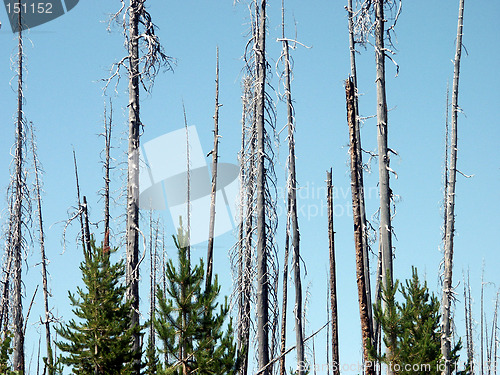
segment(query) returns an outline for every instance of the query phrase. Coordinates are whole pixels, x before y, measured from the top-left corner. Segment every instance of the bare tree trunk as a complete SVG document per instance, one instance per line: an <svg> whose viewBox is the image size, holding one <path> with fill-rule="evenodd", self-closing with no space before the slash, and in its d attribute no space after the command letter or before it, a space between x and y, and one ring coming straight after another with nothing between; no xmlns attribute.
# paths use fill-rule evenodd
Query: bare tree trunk
<svg viewBox="0 0 500 375"><path fill-rule="evenodd" d="M451 314L452 292L453 245L454 235L455 217L454 213L455 209L455 193L457 162L457 126L459 81L461 52L462 48L463 22L464 0L460 0L457 33L457 38L456 51L454 63L454 75L452 93L452 114L451 147L449 173L449 183L447 187L447 193L446 210L447 214L444 253L444 272L442 302L442 326L441 351L445 364L445 368L442 372L442 375L450 375L452 371L450 354L451 352L452 318Z"/></svg>
<svg viewBox="0 0 500 375"><path fill-rule="evenodd" d="M154 223L151 211L150 216L150 268L150 309L149 313L150 317L149 342L152 348L156 349L156 333L154 325L155 314L156 308L156 291L157 283L156 279L157 269L157 252L159 229L159 222L157 221L154 229L153 226Z"/></svg>
<svg viewBox="0 0 500 375"><path fill-rule="evenodd" d="M256 80L255 84L256 108L255 118L257 137L256 151L257 153L257 174L256 184L257 204L256 208L257 230L257 291L256 295L257 331L258 368L262 368L268 364L269 360L269 318L268 289L269 285L267 263L268 254L266 232L266 200L265 196L266 182L265 151L265 94L266 72L265 39L266 41L266 0L260 0L258 5L256 0L256 7L257 37L255 38ZM263 373L263 375L269 375L271 372L268 367Z"/></svg>
<svg viewBox="0 0 500 375"><path fill-rule="evenodd" d="M370 274L369 257L368 230L366 217L364 188L363 167L362 152L359 117L358 92L355 47L354 32L353 9L352 0L348 0L348 10L349 36L350 64L351 76L353 80L354 90L354 111L355 115L354 124L356 140L356 151L358 156L357 160L359 173L355 174L358 180L359 194L359 207L361 223L362 243L363 261L363 265L365 277L365 291L367 303L367 311L369 318L371 337L372 344L376 346L373 336L373 322Z"/></svg>
<svg viewBox="0 0 500 375"><path fill-rule="evenodd" d="M217 171L219 134L218 133L219 107L220 107L219 100L219 50L217 46L216 82L215 106L214 121L214 144L212 152L212 183L211 200L210 211L209 234L208 244L207 261L206 287L207 291L211 283L213 268L213 253L214 239L216 198L217 186Z"/></svg>
<svg viewBox="0 0 500 375"><path fill-rule="evenodd" d="M251 268L253 213L253 152L255 141L253 136L254 122L253 117L249 115L252 107L252 91L251 87L252 81L248 76L243 79L242 114L242 143L240 155L240 214L238 270L238 349L242 358L241 360L240 375L246 375L248 370L248 358L250 327L250 308L251 286ZM247 123L250 123L249 137L246 136L247 130Z"/></svg>
<svg viewBox="0 0 500 375"><path fill-rule="evenodd" d="M33 126L32 125L31 134L31 142L35 179L35 188L37 207L37 213L39 225L39 235L41 259L44 302L45 318L43 323L45 326L47 355L47 366L49 375L55 374L53 363L53 359L51 341L51 336L50 327L51 319L49 307L49 295L47 277L47 260L45 252L45 248L42 210L41 191L39 177L39 170Z"/></svg>
<svg viewBox="0 0 500 375"><path fill-rule="evenodd" d="M331 316L332 334L332 355L333 375L340 375L339 351L338 330L337 297L336 282L336 270L334 228L334 206L333 197L332 174L331 170L327 172L327 194L328 216L329 249L330 265L330 283L329 287L330 291Z"/></svg>
<svg viewBox="0 0 500 375"><path fill-rule="evenodd" d="M138 267L139 247L139 169L140 126L139 107L139 35L138 29L139 25L139 6L143 4L138 0L130 0L129 19L129 41L128 45L129 53L129 124L128 157L127 202L127 220L126 237L127 241L126 252L126 258L127 300L131 301L131 327L139 327L139 271ZM134 374L139 375L140 371L140 359L138 354L141 350L140 335L138 331L133 333L133 342L132 349L138 355L134 360Z"/></svg>
<svg viewBox="0 0 500 375"><path fill-rule="evenodd" d="M376 74L377 98L377 136L378 150L379 172L380 206L380 241L382 252L382 283L384 286L392 282L393 277L392 252L391 200L392 194L389 183L390 159L388 145L388 120L385 81L385 56L384 37L385 33L384 28L384 0L375 0L375 13L376 23L375 28ZM392 343L386 349L386 353L389 360L392 358L391 349ZM392 374L391 366L388 366L388 375ZM383 300L383 309L386 310L386 302Z"/></svg>
<svg viewBox="0 0 500 375"><path fill-rule="evenodd" d="M295 146L294 136L295 132L294 117L294 112L291 93L291 66L288 41L285 37L284 4L284 0L282 0L282 34L283 44L284 74L285 98L287 106L287 121L289 150L288 161L288 180L287 187L288 199L287 226L286 241L290 238L293 249L293 262L295 293L295 327L297 351L297 375L305 375L304 348L302 302L302 289L300 271L300 239L298 223L296 189Z"/></svg>
<svg viewBox="0 0 500 375"><path fill-rule="evenodd" d="M14 189L13 193L15 197L14 202L13 212L15 223L13 229L12 243L14 262L14 278L13 282L14 286L13 307L14 338L13 343L13 369L21 373L25 372L24 334L23 325L22 284L22 262L23 240L22 228L23 212L23 200L25 180L23 174L23 157L24 139L23 86L23 47L22 24L22 12L19 12L18 21L19 34L18 39L18 99L16 135L15 164L14 181ZM17 2L21 6L22 0Z"/></svg>
<svg viewBox="0 0 500 375"><path fill-rule="evenodd" d="M484 321L484 302L483 298L484 294L484 260L483 262L483 266L481 280L481 297L480 316L481 314L480 323L480 328L481 332L480 337L480 361L481 365L480 369L481 371L481 375L484 375Z"/></svg>
<svg viewBox="0 0 500 375"><path fill-rule="evenodd" d="M104 134L105 140L105 155L104 166L105 174L104 179L105 183L104 190L104 232L105 240L104 247L109 246L109 239L110 217L110 174L111 164L110 166L111 158L110 154L111 146L112 120L113 110L112 103L110 99L110 110L109 119L107 119L106 114L106 109L104 115L104 122L105 130Z"/></svg>
<svg viewBox="0 0 500 375"><path fill-rule="evenodd" d="M468 272L468 278L467 282L468 288L468 297L466 302L468 305L468 321L469 325L467 329L468 329L470 339L470 347L468 352L468 356L470 365L470 370L471 374L474 374L475 369L474 356L474 344L473 337L472 314L472 302L470 282L469 271Z"/></svg>
<svg viewBox="0 0 500 375"><path fill-rule="evenodd" d="M356 271L358 291L359 308L363 343L363 355L365 364L371 363L369 353L369 346L373 345L371 327L370 317L368 313L369 307L367 304L366 291L366 284L364 268L363 237L362 231L363 227L361 217L360 203L359 174L363 172L359 168L359 158L356 133L355 120L356 116L355 111L355 87L352 77L346 83L347 116L349 127L351 163L351 184L354 226L354 237L356 252ZM374 374L374 367L366 365L366 374Z"/></svg>
<svg viewBox="0 0 500 375"><path fill-rule="evenodd" d="M286 322L287 312L288 278L288 267L289 247L289 243L290 235L289 237L290 223L287 219L286 230L285 247L284 252L283 275L283 284L282 307L281 334L280 345L280 354L284 353L286 349ZM281 356L279 363L279 375L286 375L285 360L285 356ZM288 200L288 208L290 205L289 198Z"/></svg>
<svg viewBox="0 0 500 375"><path fill-rule="evenodd" d="M80 192L79 181L78 172L77 159L75 149L73 148L74 169L75 171L75 179L77 195L78 207L78 215L81 227L81 237L82 245L84 253L85 253L86 249L86 245L88 241L86 240L85 235L84 223L83 214L83 208L81 203Z"/></svg>
<svg viewBox="0 0 500 375"><path fill-rule="evenodd" d="M186 247L187 253L188 266L190 266L190 247L191 211L191 175L190 152L190 146L188 125L186 112L184 102L182 102L185 128L186 142L186 169L187 189L186 193L187 211L187 230L184 238L186 238L184 246Z"/></svg>

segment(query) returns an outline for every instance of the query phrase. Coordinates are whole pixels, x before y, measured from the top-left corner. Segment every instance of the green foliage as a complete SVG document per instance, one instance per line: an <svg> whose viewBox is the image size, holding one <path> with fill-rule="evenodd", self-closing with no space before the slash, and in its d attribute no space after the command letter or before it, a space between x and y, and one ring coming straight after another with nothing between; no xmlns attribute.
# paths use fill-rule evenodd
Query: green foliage
<svg viewBox="0 0 500 375"><path fill-rule="evenodd" d="M4 335L0 342L0 374L14 374L11 368L9 361L9 357L13 350L11 347L12 334L8 330Z"/></svg>
<svg viewBox="0 0 500 375"><path fill-rule="evenodd" d="M384 345L390 349L391 359L384 354L379 357L371 347L371 357L391 366L394 372L398 374L413 374L417 373L424 374L437 373L442 365L441 344L440 305L436 295L430 294L426 281L422 284L419 280L417 270L413 266L412 271L412 278L399 288L404 303L399 303L395 300L399 284L397 280L393 286L390 282L383 288L382 297L387 307L384 313L380 302L374 306L374 317L380 324L384 333ZM452 363L458 363L458 352L461 348L461 341L452 349Z"/></svg>
<svg viewBox="0 0 500 375"><path fill-rule="evenodd" d="M85 258L80 267L85 286L84 290L78 286L76 296L68 291L70 301L78 321L72 320L68 323L56 329L58 333L65 341L56 342L57 346L68 355L59 358L60 363L72 366L73 373L84 374L125 374L129 373L131 361L134 357L131 338L133 333L138 327L129 328L130 303L124 301L126 288L121 282L125 269L123 260L112 265L110 261L110 254L116 250L111 251L106 247L105 252L92 241L90 254L85 251Z"/></svg>
<svg viewBox="0 0 500 375"><path fill-rule="evenodd" d="M166 269L166 275L168 282L166 294L159 288L157 292L158 306L154 323L159 336L163 343L166 356L165 370L160 373L175 375L182 374L185 367L190 374L236 374L239 364L231 320L225 324L229 311L227 300L221 306L216 302L220 289L216 276L213 283L208 289L204 291L204 270L203 261L191 268L187 255L188 248L178 245L185 243L179 235L178 240L174 239L178 252L178 269L170 259Z"/></svg>

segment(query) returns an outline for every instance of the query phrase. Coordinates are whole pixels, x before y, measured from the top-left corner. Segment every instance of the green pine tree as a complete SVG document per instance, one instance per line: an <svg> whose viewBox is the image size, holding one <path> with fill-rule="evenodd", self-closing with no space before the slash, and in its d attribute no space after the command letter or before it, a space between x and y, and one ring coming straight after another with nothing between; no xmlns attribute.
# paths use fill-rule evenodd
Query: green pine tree
<svg viewBox="0 0 500 375"><path fill-rule="evenodd" d="M178 268L170 260L166 268L166 275L168 282L166 296L162 289L158 288L157 293L158 307L154 323L159 336L163 343L166 356L165 370L160 373L173 375L190 374L206 374L229 375L237 373L239 363L231 320L225 325L229 312L227 297L223 305L219 305L216 301L220 291L220 287L216 276L212 285L205 290L203 262L200 258L200 264L191 268L187 254L188 249L179 245L187 242L180 240L180 235L174 241L178 251Z"/></svg>
<svg viewBox="0 0 500 375"><path fill-rule="evenodd" d="M440 347L441 327L440 322L441 318L439 301L435 295L430 293L426 281L422 284L418 277L417 269L412 266L412 278L408 280L399 289L403 299L402 303L396 302L396 295L399 284L397 280L392 287L390 283L383 289L382 297L387 303L387 311L383 312L380 302L374 306L374 317L380 324L384 333L384 344L388 347L392 342L391 358L387 358L385 354L380 356L372 350L371 357L391 366L395 374L434 374L440 372L438 367L442 358ZM458 352L461 348L460 340L455 346L452 352L452 358L455 364L458 360Z"/></svg>
<svg viewBox="0 0 500 375"><path fill-rule="evenodd" d="M138 327L129 328L130 303L125 302L125 295L126 287L121 281L125 273L124 260L114 264L110 263L110 255L115 251L106 246L104 251L92 241L90 253L85 252L85 258L80 267L85 288L78 287L76 295L68 292L73 311L78 320L72 320L68 323L56 329L58 333L64 340L56 343L59 349L67 354L60 358L61 363L72 367L73 374L130 374L130 364L133 357L131 336Z"/></svg>

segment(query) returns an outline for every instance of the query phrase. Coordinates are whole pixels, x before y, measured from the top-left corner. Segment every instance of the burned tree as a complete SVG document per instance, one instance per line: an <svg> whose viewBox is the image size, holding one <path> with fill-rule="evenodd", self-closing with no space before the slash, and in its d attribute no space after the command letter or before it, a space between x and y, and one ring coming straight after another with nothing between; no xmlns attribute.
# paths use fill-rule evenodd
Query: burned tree
<svg viewBox="0 0 500 375"><path fill-rule="evenodd" d="M43 223L40 174L40 168L38 159L34 133L34 129L32 124L31 129L31 146L35 179L36 211L39 228L39 239L41 260L43 289L44 308L45 316L42 322L45 327L46 349L47 353L46 366L49 375L55 374L51 337L50 324L52 320L51 312L49 308L49 299L50 293L48 289L47 268L47 259L45 251L45 237Z"/></svg>
<svg viewBox="0 0 500 375"><path fill-rule="evenodd" d="M446 366L441 375L450 375L452 371L451 354L452 324L451 308L453 297L452 275L453 265L453 249L455 218L455 194L457 167L457 125L459 108L458 103L460 64L462 46L463 26L464 0L460 0L457 33L455 58L454 61L454 74L452 92L452 115L451 132L450 159L446 201L446 216L444 250L444 271L442 300L441 304L442 310L442 325L441 352Z"/></svg>
<svg viewBox="0 0 500 375"><path fill-rule="evenodd" d="M129 17L123 17L123 27L128 55L114 65L111 77L107 79L106 87L113 78L120 76L121 69L126 68L128 75L129 108L128 167L127 173L126 244L126 270L127 298L131 303L131 310L130 323L132 327L139 325L139 205L139 149L142 124L140 117L139 97L141 84L146 91L151 90L155 78L161 66L168 70L172 68L170 64L171 58L166 55L155 32L155 26L149 13L146 9L146 0L130 0L129 7L125 6L125 0L121 0L122 6L120 10L112 16L111 20L117 20L124 10ZM136 353L140 353L140 334L136 331L133 335L134 349ZM139 375L140 369L140 360L139 355L135 362L134 373Z"/></svg>
<svg viewBox="0 0 500 375"><path fill-rule="evenodd" d="M26 187L26 176L24 168L25 160L26 137L25 130L26 125L23 108L23 89L24 85L23 76L24 67L22 21L22 12L18 12L18 41L17 64L17 107L15 141L15 147L13 165L13 172L9 189L9 194L11 201L10 223L12 232L9 236L10 242L8 245L13 264L13 276L13 324L14 328L13 347L13 360L12 362L14 371L25 372L24 333L22 294L22 257L24 246L23 226L25 226L26 214L25 205L28 204L28 193ZM22 1L19 0L17 4L22 5Z"/></svg>
<svg viewBox="0 0 500 375"><path fill-rule="evenodd" d="M214 145L211 152L212 156L212 183L211 198L210 211L209 234L208 242L207 261L206 286L207 290L212 281L213 263L214 227L215 229L215 211L217 187L217 171L219 134L218 132L219 110L220 105L219 102L219 50L217 46L216 80L215 106L214 121Z"/></svg>
<svg viewBox="0 0 500 375"><path fill-rule="evenodd" d="M363 172L359 168L359 149L357 145L357 139L355 121L356 114L355 109L355 87L352 77L346 81L346 91L347 117L349 128L350 149L351 161L351 186L354 227L354 235L356 259L356 277L357 281L359 306L363 344L363 355L364 363L371 363L369 351L369 347L373 346L372 337L372 326L369 313L370 306L368 304L366 293L366 279L363 245L363 229L360 204L361 206L360 197L359 174ZM366 365L366 374L375 374L374 367Z"/></svg>
<svg viewBox="0 0 500 375"><path fill-rule="evenodd" d="M329 253L329 260L330 274L329 283L331 311L332 343L332 361L334 370L332 375L338 375L340 372L339 368L340 364L339 359L338 323L337 304L336 272L334 229L334 210L332 178L332 172L331 170L327 172L327 194L328 216Z"/></svg>
<svg viewBox="0 0 500 375"><path fill-rule="evenodd" d="M289 41L285 36L284 4L284 0L282 0L282 51L280 60L284 66L284 70L282 74L284 89L284 94L283 98L286 104L287 108L288 152L287 203L287 214L285 247L286 259L288 254L290 243L293 250L293 264L295 295L295 304L294 313L297 354L297 374L301 375L305 374L305 361L303 329L302 296L302 288L300 270L300 239L298 223L297 206L297 197L296 195L297 185L295 159L295 131L294 110L291 92L292 70ZM281 350L284 351L284 332L286 325L286 280L288 274L284 273L283 302L283 310ZM284 356L280 363L281 372L284 368ZM287 272L287 263L285 267Z"/></svg>

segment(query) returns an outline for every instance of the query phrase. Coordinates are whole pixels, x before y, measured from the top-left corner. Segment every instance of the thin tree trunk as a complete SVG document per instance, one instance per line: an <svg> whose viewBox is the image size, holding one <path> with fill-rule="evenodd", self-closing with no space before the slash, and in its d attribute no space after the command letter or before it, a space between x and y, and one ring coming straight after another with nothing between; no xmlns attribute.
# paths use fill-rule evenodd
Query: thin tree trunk
<svg viewBox="0 0 500 375"><path fill-rule="evenodd" d="M282 36L283 40L284 76L285 96L287 107L287 121L289 150L288 161L288 182L287 187L288 193L287 231L287 242L291 237L291 242L293 249L293 262L295 294L295 327L297 351L297 375L305 375L304 347L302 305L302 289L300 271L300 237L298 223L296 189L295 146L294 136L295 132L294 117L291 90L291 66L288 41L285 38L284 0L282 0ZM291 222L289 227L288 221Z"/></svg>
<svg viewBox="0 0 500 375"><path fill-rule="evenodd" d="M255 2L256 10L257 34L255 39L256 79L255 85L256 107L255 119L257 136L256 153L257 151L257 173L256 184L257 204L256 208L257 230L257 288L256 299L258 367L262 368L268 364L269 360L269 319L268 288L269 286L267 264L268 253L266 233L266 201L265 194L266 186L265 147L265 93L266 71L265 41L266 39L266 0L259 0L260 5ZM269 375L273 370L267 367L262 375Z"/></svg>
<svg viewBox="0 0 500 375"><path fill-rule="evenodd" d="M253 135L254 123L254 119L250 118L250 133L247 138L246 131L250 109L252 107L251 80L248 76L243 79L242 114L242 145L240 155L240 187L241 201L240 216L239 261L238 300L239 304L238 309L239 318L238 325L238 349L242 357L240 371L240 375L246 375L248 370L248 359L250 327L250 305L251 283L251 256L253 217L253 153L255 142ZM245 151L248 146L250 151Z"/></svg>
<svg viewBox="0 0 500 375"><path fill-rule="evenodd" d="M375 16L376 20L375 31L376 78L377 94L377 136L378 150L379 172L380 206L380 243L382 251L382 285L386 286L393 282L392 246L391 205L391 197L392 195L389 183L389 173L390 169L389 165L388 132L388 120L386 94L385 79L385 56L384 37L385 33L384 4L384 0L376 0L375 5ZM389 337L389 345L386 349L386 353L389 360L392 360L391 348L393 344L391 341L395 338ZM387 307L385 301L382 302L383 309L385 312ZM388 375L393 373L391 366L388 366Z"/></svg>
<svg viewBox="0 0 500 375"><path fill-rule="evenodd" d="M338 327L337 299L336 278L335 242L334 237L334 204L333 197L332 174L331 170L327 172L327 194L328 216L329 251L330 278L329 282L331 311L332 341L332 361L333 375L339 375L340 371L339 354Z"/></svg>
<svg viewBox="0 0 500 375"><path fill-rule="evenodd" d="M284 353L286 349L286 321L287 313L288 279L288 268L289 246L289 237L290 223L287 219L286 229L285 246L284 252L283 275L283 284L282 307L281 336L280 343L280 354ZM279 363L279 375L286 375L285 360L285 356L281 356ZM290 205L289 198L288 200L288 208Z"/></svg>
<svg viewBox="0 0 500 375"><path fill-rule="evenodd" d="M483 298L484 294L484 261L483 263L483 267L481 279L481 297L480 316L481 314L480 323L480 328L481 332L480 337L480 356L481 362L480 360L481 365L480 370L481 368L481 375L484 375L484 302Z"/></svg>
<svg viewBox="0 0 500 375"><path fill-rule="evenodd" d="M217 46L216 82L215 106L214 121L214 144L212 152L212 183L211 200L210 211L209 234L208 244L207 261L206 290L211 285L213 268L213 252L214 240L215 218L217 184L217 173L219 133L218 132L219 108L219 50Z"/></svg>
<svg viewBox="0 0 500 375"><path fill-rule="evenodd" d="M468 322L469 324L468 329L470 340L470 348L468 354L469 362L471 367L470 368L471 374L474 374L475 369L474 356L474 342L473 337L472 314L472 302L470 282L469 270L468 273L468 279L467 283L468 287L468 297L466 302L468 305L468 315L469 313Z"/></svg>
<svg viewBox="0 0 500 375"><path fill-rule="evenodd" d="M326 328L326 362L327 370L325 374L330 375L330 365L331 367L330 360L330 324L328 324ZM330 307L329 305L331 300L330 293L330 286L329 281L330 283L329 277L327 281L326 306L326 315L328 320L330 317Z"/></svg>
<svg viewBox="0 0 500 375"><path fill-rule="evenodd" d="M454 63L454 75L452 93L452 114L451 147L449 173L449 183L447 189L446 213L447 211L444 256L444 274L442 300L442 326L441 351L445 364L445 368L442 372L442 375L450 375L452 371L450 355L451 351L452 319L451 315L452 289L453 247L455 219L455 192L457 165L457 126L460 62L462 46L463 24L464 0L460 0L457 33L457 38L456 51Z"/></svg>
<svg viewBox="0 0 500 375"><path fill-rule="evenodd" d="M104 166L105 174L104 179L105 183L104 190L104 232L105 240L104 247L109 246L109 239L110 217L110 174L111 164L110 166L111 158L110 154L111 146L112 120L113 110L112 103L110 99L110 104L109 125L106 115L106 109L104 115L104 121L105 131L104 135L105 139L105 157Z"/></svg>
<svg viewBox="0 0 500 375"><path fill-rule="evenodd" d="M79 217L81 228L81 236L82 246L85 254L87 241L85 237L84 221L83 214L83 207L81 203L80 192L79 182L78 171L77 161L75 149L73 148L74 169L75 171L75 179L77 194L78 207Z"/></svg>
<svg viewBox="0 0 500 375"><path fill-rule="evenodd" d="M139 327L139 271L138 267L139 247L139 163L140 131L139 83L139 30L139 6L141 5L139 0L130 0L129 19L129 41L128 45L129 55L129 123L128 156L127 200L126 257L127 300L131 302L131 308L130 323L131 327ZM141 348L139 331L134 331L132 339L133 343L132 349L136 354L133 363L133 374L140 375L140 359L139 355Z"/></svg>
<svg viewBox="0 0 500 375"><path fill-rule="evenodd" d="M187 188L187 194L186 198L187 206L187 228L186 235L182 238L186 238L184 245L187 251L187 257L188 265L190 265L190 238L191 220L190 222L191 214L191 176L190 153L190 146L188 125L186 112L185 107L183 101L183 111L185 128L186 142L186 166Z"/></svg>
<svg viewBox="0 0 500 375"><path fill-rule="evenodd" d="M346 83L347 116L349 127L351 163L351 183L354 229L354 235L356 259L356 270L361 327L363 343L363 358L366 365L366 374L375 374L373 366L367 366L371 363L369 353L369 346L372 345L372 337L370 317L368 313L369 307L367 304L366 291L366 284L364 268L363 249L363 235L362 231L363 227L361 217L359 180L358 175L363 172L359 170L359 158L356 133L355 120L356 116L354 103L355 99L355 87L352 77Z"/></svg>
<svg viewBox="0 0 500 375"><path fill-rule="evenodd" d="M361 223L362 241L363 263L365 278L365 291L367 303L367 312L369 317L370 331L372 334L371 340L372 344L376 346L373 336L373 322L371 290L369 256L368 232L367 225L365 203L363 168L362 152L359 117L358 92L357 75L355 50L353 10L352 0L348 0L348 8L349 38L350 64L351 76L353 80L354 90L354 109L355 117L354 122L356 141L356 150L358 157L357 161L359 173L355 174L358 180L359 192L359 207Z"/></svg>
<svg viewBox="0 0 500 375"><path fill-rule="evenodd" d="M42 208L41 193L39 177L39 171L33 127L31 128L31 143L34 167L35 181L35 188L37 207L37 213L39 225L39 235L41 259L42 271L43 292L44 300L45 319L44 321L46 337L47 361L48 373L51 375L55 373L53 363L50 326L51 320L49 306L49 295L47 277L47 260L45 252L45 240L43 225Z"/></svg>
<svg viewBox="0 0 500 375"><path fill-rule="evenodd" d="M22 262L23 240L22 228L23 212L23 187L25 183L23 172L24 125L23 112L23 47L22 24L22 12L19 12L18 19L18 26L19 30L18 41L18 99L16 135L15 166L15 172L14 176L15 182L14 192L15 197L13 210L13 214L15 219L14 232L12 238L12 244L14 260L14 271L13 322L14 326L13 355L13 370L24 374L25 370L24 336L23 323L22 286ZM20 8L23 1L18 0Z"/></svg>

